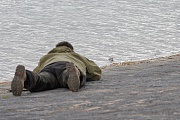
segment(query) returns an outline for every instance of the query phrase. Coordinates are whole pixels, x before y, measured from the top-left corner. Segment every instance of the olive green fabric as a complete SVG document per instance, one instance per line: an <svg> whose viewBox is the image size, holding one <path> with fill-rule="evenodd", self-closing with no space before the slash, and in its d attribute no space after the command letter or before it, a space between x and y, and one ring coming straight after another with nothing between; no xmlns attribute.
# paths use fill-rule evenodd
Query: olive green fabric
<svg viewBox="0 0 180 120"><path fill-rule="evenodd" d="M97 64L83 56L79 54L74 52L74 51L69 48L65 46L60 46L55 48L50 51L40 59L40 60L37 67L33 70L33 72L38 73L46 66L52 63L62 61L73 62L80 70L86 77L87 80L99 80L101 76L101 70L97 65Z"/></svg>

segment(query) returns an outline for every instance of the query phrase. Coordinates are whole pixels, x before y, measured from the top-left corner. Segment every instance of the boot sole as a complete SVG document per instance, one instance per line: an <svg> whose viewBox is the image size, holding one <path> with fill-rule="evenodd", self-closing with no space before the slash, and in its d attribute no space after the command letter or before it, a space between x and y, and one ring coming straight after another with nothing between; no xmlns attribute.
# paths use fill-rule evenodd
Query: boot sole
<svg viewBox="0 0 180 120"><path fill-rule="evenodd" d="M69 77L67 81L67 86L68 84L69 90L71 90L73 92L78 92L80 86L80 82L76 69L74 65L74 63L68 63L67 66L68 71L69 75Z"/></svg>
<svg viewBox="0 0 180 120"><path fill-rule="evenodd" d="M11 88L13 95L18 96L20 96L22 93L24 85L23 84L24 81L25 67L21 65L18 65L16 68L16 70L15 75L11 84Z"/></svg>

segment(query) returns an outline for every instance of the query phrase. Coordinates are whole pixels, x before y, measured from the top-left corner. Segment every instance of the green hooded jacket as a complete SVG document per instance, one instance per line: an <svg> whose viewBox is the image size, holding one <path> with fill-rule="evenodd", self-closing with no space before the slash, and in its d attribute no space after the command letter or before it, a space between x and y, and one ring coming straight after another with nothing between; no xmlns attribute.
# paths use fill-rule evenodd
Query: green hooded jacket
<svg viewBox="0 0 180 120"><path fill-rule="evenodd" d="M37 67L33 70L33 72L38 73L46 66L52 63L58 62L61 61L73 62L80 70L83 74L84 75L85 75L87 80L100 80L101 76L101 70L96 64L96 63L90 60L85 57L81 56L80 54L76 53L72 50L69 48L65 46L60 46L55 48L50 51L40 59L40 60Z"/></svg>

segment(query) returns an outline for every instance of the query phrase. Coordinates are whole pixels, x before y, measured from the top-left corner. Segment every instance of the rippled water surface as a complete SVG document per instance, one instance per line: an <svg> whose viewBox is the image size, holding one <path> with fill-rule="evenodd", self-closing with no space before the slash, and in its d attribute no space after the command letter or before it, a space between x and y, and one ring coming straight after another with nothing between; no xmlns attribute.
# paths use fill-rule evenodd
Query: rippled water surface
<svg viewBox="0 0 180 120"><path fill-rule="evenodd" d="M39 59L43 54L45 54L55 46L58 42L66 40L70 42L74 45L75 51L93 60L100 66L102 66L110 64L109 58L113 58L115 62L148 59L156 57L170 55L180 52L180 0L0 0L0 43L0 74L0 81L10 81L14 75L15 67L19 64L25 65L27 69L31 70L36 66Z"/></svg>

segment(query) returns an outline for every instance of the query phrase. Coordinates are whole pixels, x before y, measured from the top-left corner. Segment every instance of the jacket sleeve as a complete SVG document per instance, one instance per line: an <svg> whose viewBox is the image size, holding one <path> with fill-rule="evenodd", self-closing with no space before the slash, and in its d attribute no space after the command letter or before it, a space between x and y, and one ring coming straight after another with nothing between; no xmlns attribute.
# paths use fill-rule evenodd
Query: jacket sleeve
<svg viewBox="0 0 180 120"><path fill-rule="evenodd" d="M86 73L86 77L87 81L98 80L100 80L101 76L101 72L102 73L100 68L99 65L98 67L96 63L86 58L87 61L86 66L86 71L87 69Z"/></svg>

